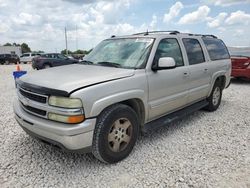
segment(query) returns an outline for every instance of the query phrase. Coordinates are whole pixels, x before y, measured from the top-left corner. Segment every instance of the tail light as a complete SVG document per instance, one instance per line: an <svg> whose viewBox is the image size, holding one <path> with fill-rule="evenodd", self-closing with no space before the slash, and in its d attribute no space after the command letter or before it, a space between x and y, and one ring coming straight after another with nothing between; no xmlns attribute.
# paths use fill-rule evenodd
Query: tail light
<svg viewBox="0 0 250 188"><path fill-rule="evenodd" d="M248 66L247 69L250 69L250 62L248 62Z"/></svg>

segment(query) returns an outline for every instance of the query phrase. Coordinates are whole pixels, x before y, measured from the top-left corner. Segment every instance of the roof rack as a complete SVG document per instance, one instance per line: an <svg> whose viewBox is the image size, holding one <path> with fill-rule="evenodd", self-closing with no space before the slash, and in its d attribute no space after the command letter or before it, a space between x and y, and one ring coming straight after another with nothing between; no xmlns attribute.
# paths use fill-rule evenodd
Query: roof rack
<svg viewBox="0 0 250 188"><path fill-rule="evenodd" d="M178 34L181 32L177 31L145 31L147 32L143 32L134 34L132 35L147 35L155 33L165 33L174 34Z"/></svg>
<svg viewBox="0 0 250 188"><path fill-rule="evenodd" d="M188 33L189 36L200 36L205 37L218 38L214 35L200 34L194 34Z"/></svg>
<svg viewBox="0 0 250 188"><path fill-rule="evenodd" d="M184 33L180 33L179 31L171 30L169 31L149 31L133 34L134 35L144 35L144 36L155 33L166 33L175 35L178 34L186 34L190 36L200 36L205 37L218 38L214 35L200 34Z"/></svg>

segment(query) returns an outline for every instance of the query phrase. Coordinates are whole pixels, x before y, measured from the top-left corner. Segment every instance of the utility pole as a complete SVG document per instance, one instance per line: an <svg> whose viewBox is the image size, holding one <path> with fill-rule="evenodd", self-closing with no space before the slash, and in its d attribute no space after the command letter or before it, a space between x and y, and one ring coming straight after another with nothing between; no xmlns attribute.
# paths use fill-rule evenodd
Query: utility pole
<svg viewBox="0 0 250 188"><path fill-rule="evenodd" d="M76 50L78 50L78 34L77 29L78 29L76 24Z"/></svg>
<svg viewBox="0 0 250 188"><path fill-rule="evenodd" d="M68 55L68 48L67 35L67 31L65 26L65 35L66 49L66 55Z"/></svg>

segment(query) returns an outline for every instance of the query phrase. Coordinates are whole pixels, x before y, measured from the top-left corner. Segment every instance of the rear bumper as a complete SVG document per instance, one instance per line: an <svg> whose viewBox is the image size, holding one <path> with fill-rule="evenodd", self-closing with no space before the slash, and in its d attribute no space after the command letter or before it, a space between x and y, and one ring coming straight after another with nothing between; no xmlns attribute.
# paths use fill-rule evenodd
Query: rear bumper
<svg viewBox="0 0 250 188"><path fill-rule="evenodd" d="M20 126L30 135L37 138L58 146L63 149L68 151L77 152L89 152L91 151L93 135L96 119L90 119L86 120L82 123L74 125L66 124L55 122L37 117L28 113L24 111L20 105L17 99L14 102L14 107L15 117Z"/></svg>
<svg viewBox="0 0 250 188"><path fill-rule="evenodd" d="M231 73L232 77L241 77L250 78L250 69L232 69L232 75Z"/></svg>

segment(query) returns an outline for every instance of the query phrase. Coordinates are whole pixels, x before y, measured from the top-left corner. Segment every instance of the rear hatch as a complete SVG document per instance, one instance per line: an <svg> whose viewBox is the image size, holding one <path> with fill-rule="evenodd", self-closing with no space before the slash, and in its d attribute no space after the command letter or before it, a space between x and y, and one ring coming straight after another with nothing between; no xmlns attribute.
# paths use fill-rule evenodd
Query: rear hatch
<svg viewBox="0 0 250 188"><path fill-rule="evenodd" d="M231 57L232 65L232 69L246 69L250 64L250 57L238 56L237 57L235 56L236 57Z"/></svg>

